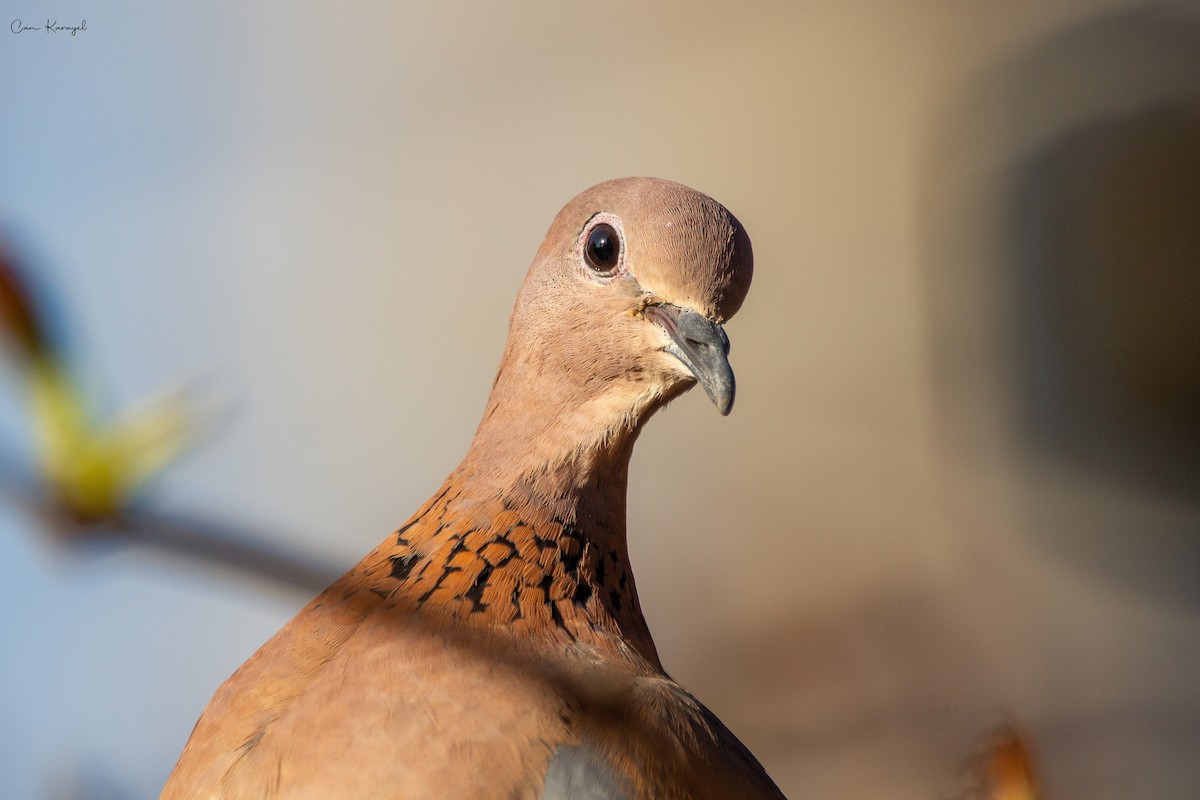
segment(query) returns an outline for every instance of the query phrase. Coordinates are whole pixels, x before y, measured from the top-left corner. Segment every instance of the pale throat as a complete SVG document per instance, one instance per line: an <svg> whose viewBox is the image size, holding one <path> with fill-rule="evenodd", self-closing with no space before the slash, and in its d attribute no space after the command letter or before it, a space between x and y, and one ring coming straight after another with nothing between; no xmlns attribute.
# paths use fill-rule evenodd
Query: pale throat
<svg viewBox="0 0 1200 800"><path fill-rule="evenodd" d="M668 398L665 389L651 381L625 382L589 387L579 387L529 374L530 370L502 366L473 444L457 471L459 479L475 485L487 494L525 498L530 505L539 505L590 534L624 539L628 467L634 445L643 425Z"/></svg>

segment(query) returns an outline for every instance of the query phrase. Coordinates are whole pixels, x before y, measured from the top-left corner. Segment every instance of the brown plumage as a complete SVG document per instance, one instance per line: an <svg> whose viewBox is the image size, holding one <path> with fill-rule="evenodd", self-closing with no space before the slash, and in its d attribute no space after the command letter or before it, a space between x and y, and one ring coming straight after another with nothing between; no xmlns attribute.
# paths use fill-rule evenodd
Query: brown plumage
<svg viewBox="0 0 1200 800"><path fill-rule="evenodd" d="M717 719L664 673L639 605L626 547L626 491L629 459L640 427L656 410L699 380L724 413L734 392L721 323L739 309L753 273L750 242L738 221L714 200L680 185L655 179L625 179L601 184L576 197L558 214L533 262L512 314L509 338L482 421L465 459L413 517L291 621L220 688L202 715L164 791L163 798L337 798L611 800L783 797L756 761Z"/></svg>

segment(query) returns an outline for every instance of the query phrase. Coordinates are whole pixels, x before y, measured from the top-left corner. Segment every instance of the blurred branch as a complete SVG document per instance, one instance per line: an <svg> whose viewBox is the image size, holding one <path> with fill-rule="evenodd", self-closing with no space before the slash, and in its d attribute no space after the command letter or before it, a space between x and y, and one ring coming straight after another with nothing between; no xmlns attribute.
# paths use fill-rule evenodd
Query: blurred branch
<svg viewBox="0 0 1200 800"><path fill-rule="evenodd" d="M143 510L123 513L113 521L112 530L127 542L159 548L188 559L207 562L215 566L235 570L301 590L314 595L328 587L345 570L327 562L306 557L285 546L269 543L266 536L248 536L244 528L208 519L204 520L152 510Z"/></svg>
<svg viewBox="0 0 1200 800"><path fill-rule="evenodd" d="M85 545L139 546L157 550L186 561L201 562L212 567L238 572L311 594L319 593L340 575L343 568L323 560L304 556L285 546L273 543L265 533L250 531L243 525L135 505L103 518L81 519L65 508L10 456L0 454L0 498L31 510L54 535L56 541L80 548Z"/></svg>

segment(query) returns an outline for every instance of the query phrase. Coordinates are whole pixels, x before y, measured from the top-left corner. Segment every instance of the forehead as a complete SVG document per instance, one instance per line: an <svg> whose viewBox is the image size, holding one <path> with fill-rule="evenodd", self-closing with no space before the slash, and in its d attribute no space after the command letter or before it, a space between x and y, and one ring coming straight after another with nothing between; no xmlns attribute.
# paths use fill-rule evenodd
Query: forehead
<svg viewBox="0 0 1200 800"><path fill-rule="evenodd" d="M636 178L605 182L580 194L562 209L545 242L561 252L571 247L596 214L611 214L620 221L627 268L644 289L672 303L688 307L711 317L728 318L738 309L748 288L753 266L749 240L739 222L722 205L706 195L679 184L658 179Z"/></svg>
<svg viewBox="0 0 1200 800"><path fill-rule="evenodd" d="M577 225L576 232L596 213L607 212L620 216L625 221L647 229L657 235L663 235L680 226L693 227L697 225L714 229L726 226L730 215L720 204L708 196L683 185L659 179L641 178L628 178L606 182L590 188L573 198L559 213L565 223L573 219Z"/></svg>

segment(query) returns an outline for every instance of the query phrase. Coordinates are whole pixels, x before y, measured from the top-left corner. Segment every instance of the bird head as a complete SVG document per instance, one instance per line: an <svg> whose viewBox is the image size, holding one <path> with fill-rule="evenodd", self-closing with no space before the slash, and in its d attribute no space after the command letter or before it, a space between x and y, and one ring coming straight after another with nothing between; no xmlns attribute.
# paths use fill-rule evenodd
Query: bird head
<svg viewBox="0 0 1200 800"><path fill-rule="evenodd" d="M522 358L541 375L550 372L576 390L576 397L605 411L640 416L699 382L722 414L728 414L734 399L734 377L728 361L729 343L722 324L739 309L750 286L754 261L748 235L735 217L712 198L680 184L652 178L626 178L598 184L575 197L558 213L534 261L514 309L508 357Z"/></svg>

